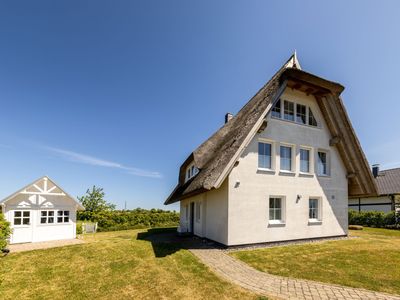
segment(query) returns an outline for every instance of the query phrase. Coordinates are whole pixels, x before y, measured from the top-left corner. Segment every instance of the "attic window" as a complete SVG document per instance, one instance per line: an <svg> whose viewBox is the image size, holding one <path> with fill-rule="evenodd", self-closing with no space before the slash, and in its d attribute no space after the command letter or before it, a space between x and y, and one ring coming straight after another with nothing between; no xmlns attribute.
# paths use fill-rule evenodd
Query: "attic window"
<svg viewBox="0 0 400 300"><path fill-rule="evenodd" d="M279 99L276 103L272 110L272 116L277 118L281 118L281 100Z"/></svg>
<svg viewBox="0 0 400 300"><path fill-rule="evenodd" d="M317 122L311 110L311 108L309 108L309 125L312 126L318 126Z"/></svg>
<svg viewBox="0 0 400 300"><path fill-rule="evenodd" d="M318 127L318 123L310 107L302 104L290 101L279 99L276 103L272 109L272 117L278 119L283 119L287 121L297 123L303 125L307 125L315 127Z"/></svg>
<svg viewBox="0 0 400 300"><path fill-rule="evenodd" d="M199 171L198 168L195 167L193 163L192 165L191 165L186 169L185 182L192 178L196 175L197 175Z"/></svg>

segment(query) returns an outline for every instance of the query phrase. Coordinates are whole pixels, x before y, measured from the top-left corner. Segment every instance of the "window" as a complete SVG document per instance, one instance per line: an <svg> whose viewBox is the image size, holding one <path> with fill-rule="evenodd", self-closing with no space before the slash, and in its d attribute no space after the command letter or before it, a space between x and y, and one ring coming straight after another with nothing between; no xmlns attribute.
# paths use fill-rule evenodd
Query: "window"
<svg viewBox="0 0 400 300"><path fill-rule="evenodd" d="M320 202L319 199L315 198L310 198L309 201L309 219L312 220L318 220L320 219L319 210L320 209L319 206L320 206L319 203Z"/></svg>
<svg viewBox="0 0 400 300"><path fill-rule="evenodd" d="M196 222L200 222L201 216L201 204L200 202L196 202L195 210L196 214Z"/></svg>
<svg viewBox="0 0 400 300"><path fill-rule="evenodd" d="M283 198L281 197L270 197L269 200L269 221L272 222L276 221L279 222L283 222Z"/></svg>
<svg viewBox="0 0 400 300"><path fill-rule="evenodd" d="M198 174L198 169L193 165L192 165L187 168L186 173L185 182L192 178L193 177Z"/></svg>
<svg viewBox="0 0 400 300"><path fill-rule="evenodd" d="M294 102L284 101L284 118L285 120L294 121Z"/></svg>
<svg viewBox="0 0 400 300"><path fill-rule="evenodd" d="M272 158L272 152L271 154L272 147L270 143L259 142L258 145L258 168L265 169L272 169L272 162L271 164Z"/></svg>
<svg viewBox="0 0 400 300"><path fill-rule="evenodd" d="M69 223L69 211L64 211L61 210L57 211L57 223Z"/></svg>
<svg viewBox="0 0 400 300"><path fill-rule="evenodd" d="M310 150L306 149L300 149L300 172L305 173L309 173L310 171Z"/></svg>
<svg viewBox="0 0 400 300"><path fill-rule="evenodd" d="M318 154L318 163L317 161L318 169L318 175L328 175L327 157L327 154L328 153L319 151Z"/></svg>
<svg viewBox="0 0 400 300"><path fill-rule="evenodd" d="M316 120L311 110L311 108L309 108L309 118L308 123L310 126L314 126L317 127L318 125Z"/></svg>
<svg viewBox="0 0 400 300"><path fill-rule="evenodd" d="M306 124L306 107L305 105L297 104L296 107L296 122L302 124Z"/></svg>
<svg viewBox="0 0 400 300"><path fill-rule="evenodd" d="M30 211L14 211L14 225L30 225Z"/></svg>
<svg viewBox="0 0 400 300"><path fill-rule="evenodd" d="M277 118L281 118L281 100L279 99L276 103L272 110L272 116Z"/></svg>
<svg viewBox="0 0 400 300"><path fill-rule="evenodd" d="M43 224L51 224L55 223L54 218L54 211L41 211L41 216L40 223Z"/></svg>
<svg viewBox="0 0 400 300"><path fill-rule="evenodd" d="M289 146L280 146L280 169L286 171L291 171L292 169L292 148Z"/></svg>

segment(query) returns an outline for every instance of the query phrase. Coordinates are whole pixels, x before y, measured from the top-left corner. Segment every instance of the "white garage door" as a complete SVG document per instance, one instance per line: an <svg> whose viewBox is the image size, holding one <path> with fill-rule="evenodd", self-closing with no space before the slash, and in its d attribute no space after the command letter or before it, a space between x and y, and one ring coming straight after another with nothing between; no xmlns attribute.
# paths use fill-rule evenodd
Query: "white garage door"
<svg viewBox="0 0 400 300"><path fill-rule="evenodd" d="M31 219L32 215L31 211L27 210L13 210L15 211L10 211L12 219L11 221L13 232L11 238L11 243L21 243L32 242L32 224Z"/></svg>

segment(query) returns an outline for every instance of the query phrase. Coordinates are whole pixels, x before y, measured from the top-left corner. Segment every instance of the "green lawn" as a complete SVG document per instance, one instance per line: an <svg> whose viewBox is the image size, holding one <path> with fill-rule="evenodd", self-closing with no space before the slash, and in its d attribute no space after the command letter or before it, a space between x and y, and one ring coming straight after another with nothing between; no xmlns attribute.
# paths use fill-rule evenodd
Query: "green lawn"
<svg viewBox="0 0 400 300"><path fill-rule="evenodd" d="M272 274L312 280L356 287L391 293L400 294L400 231L381 229L365 228L361 231L350 231L350 236L359 238L311 244L297 245L245 251L232 252L231 255L247 263L255 268Z"/></svg>
<svg viewBox="0 0 400 300"><path fill-rule="evenodd" d="M150 241L136 239L137 234L143 230L126 231L99 233L95 235L86 236L87 244L13 254L0 258L0 299L150 299L257 299L257 296L231 284L221 280L195 258L189 251L166 245L157 248L156 256Z"/></svg>

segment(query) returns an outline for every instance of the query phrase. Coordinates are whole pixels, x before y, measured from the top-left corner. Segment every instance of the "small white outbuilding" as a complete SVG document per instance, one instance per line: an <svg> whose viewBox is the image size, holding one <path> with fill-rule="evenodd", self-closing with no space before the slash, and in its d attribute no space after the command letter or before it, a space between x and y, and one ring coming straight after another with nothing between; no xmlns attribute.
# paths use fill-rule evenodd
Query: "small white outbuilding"
<svg viewBox="0 0 400 300"><path fill-rule="evenodd" d="M1 208L5 215L6 220L10 222L13 231L10 240L10 244L48 241L55 240L73 239L76 238L76 211L85 209L80 203L62 189L48 177L44 176L23 188L6 198L0 201Z"/></svg>

